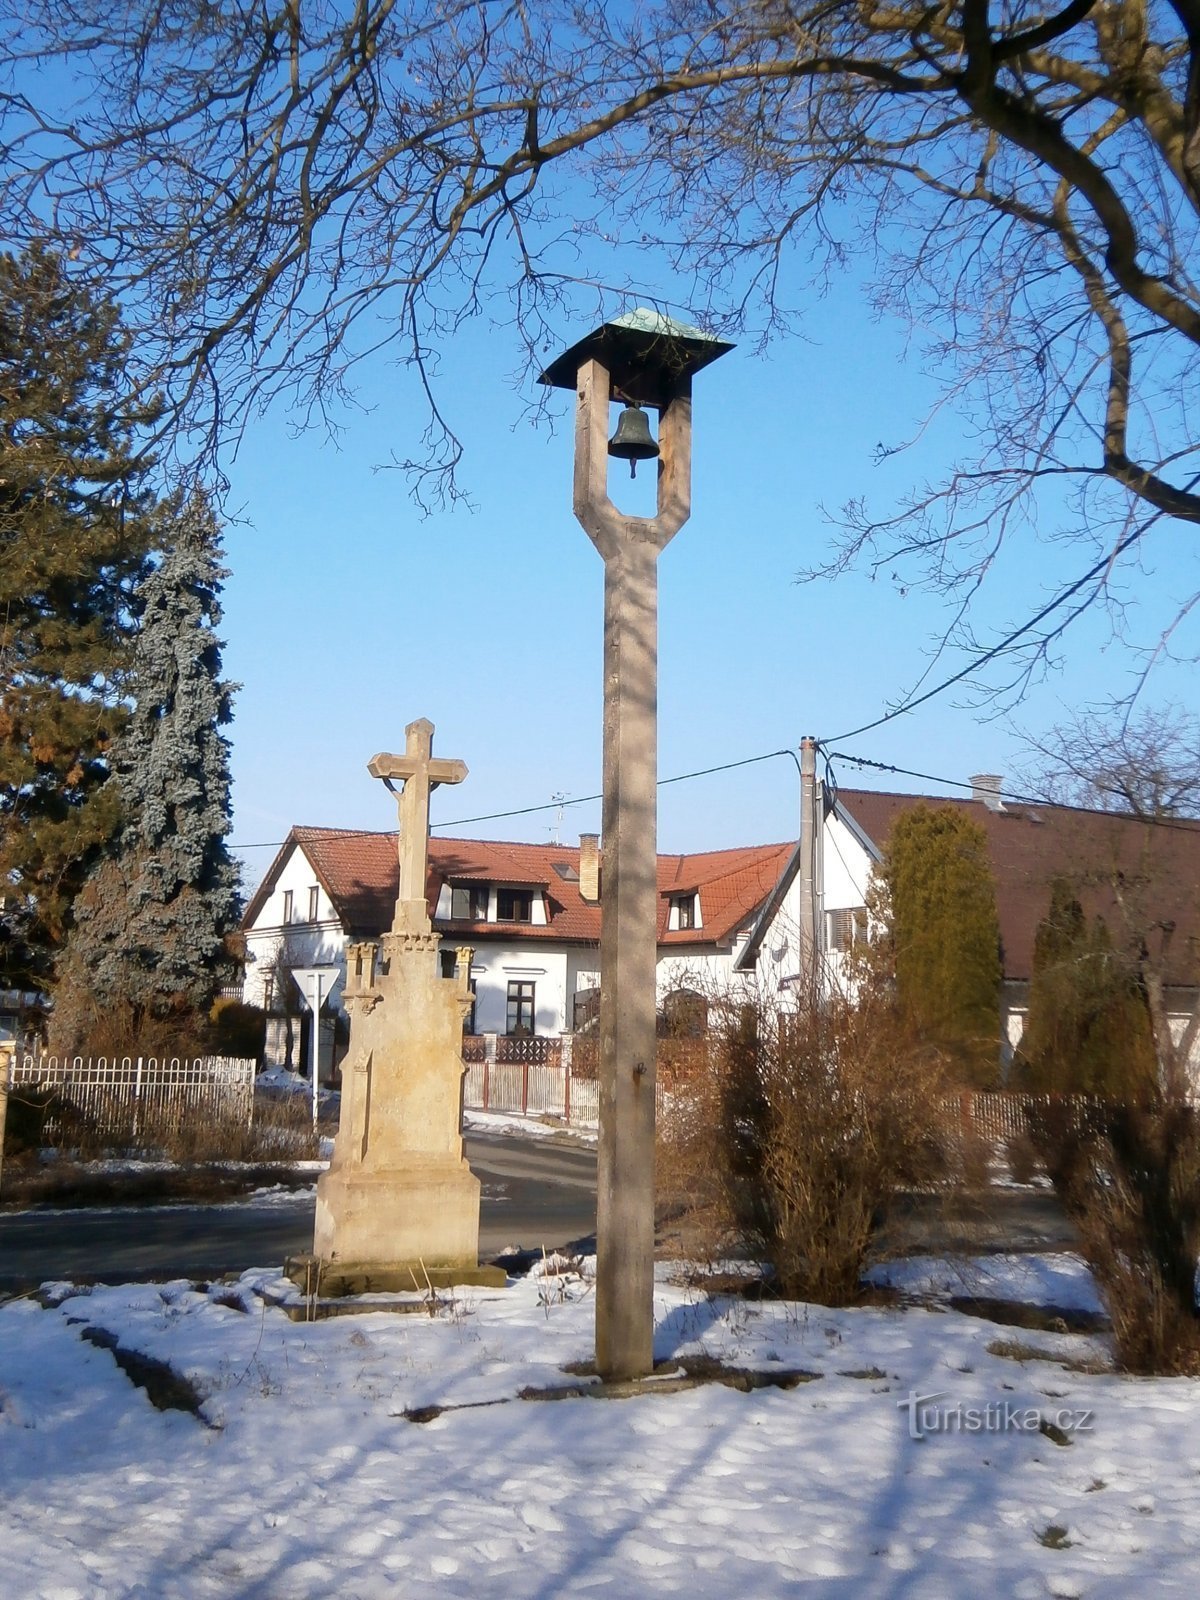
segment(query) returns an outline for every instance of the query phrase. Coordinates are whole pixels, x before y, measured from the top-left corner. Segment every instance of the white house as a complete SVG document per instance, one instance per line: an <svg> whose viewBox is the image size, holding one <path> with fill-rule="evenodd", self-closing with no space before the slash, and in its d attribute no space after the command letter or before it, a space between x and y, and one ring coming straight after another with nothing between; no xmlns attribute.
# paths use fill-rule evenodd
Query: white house
<svg viewBox="0 0 1200 1600"><path fill-rule="evenodd" d="M578 847L430 838L427 901L447 972L452 971L459 947L472 948L471 981L477 999L467 1032L543 1039L588 1026L598 1002L601 872L597 838L586 834ZM321 965L344 967L344 949L349 941L379 937L391 924L398 883L396 834L293 827L242 919L246 945L245 999L276 1014L291 969ZM703 995L731 978L734 962L795 849L790 843L659 857L658 1000L665 1014L703 1004ZM325 1073L338 1048L336 1015L325 1020L320 1062ZM284 1028L277 1022L268 1031L268 1059L282 1059ZM306 1036L301 1059L310 1058Z"/></svg>
<svg viewBox="0 0 1200 1600"><path fill-rule="evenodd" d="M1071 881L1088 915L1103 914L1116 945L1134 933L1157 941L1166 975L1166 1005L1177 1044L1189 1026L1200 1001L1200 822L1173 818L1163 824L1117 814L1002 799L999 777L974 777L970 800L815 786L813 888L807 917L801 890L801 849L791 858L734 965L785 1006L801 980L805 928L818 957L817 967L836 981L848 947L867 934L867 883L897 817L918 804L958 806L983 825L996 884L1003 975L1000 1037L1006 1057L1020 1040L1026 1014L1035 934L1048 909L1054 879ZM1133 927L1117 902L1113 883L1124 884L1126 905L1135 900L1143 927ZM1193 1029L1191 1061L1200 1069L1200 1029Z"/></svg>
<svg viewBox="0 0 1200 1600"><path fill-rule="evenodd" d="M802 893L803 846L786 843L659 857L658 1000L662 1013L695 1016L707 994L744 983L788 1009L801 980L806 935L835 982L847 948L867 934L867 883L897 816L919 803L960 806L983 825L997 887L1003 978L998 1035L1007 1053L1019 1041L1027 1008L1034 938L1056 876L1074 881L1088 914L1103 913L1116 941L1124 935L1112 885L1117 875L1154 908L1148 936L1163 942L1167 1008L1178 1040L1200 1003L1200 823L1175 819L1161 827L1113 814L1003 800L997 778L979 778L969 800L816 786L813 799L811 896ZM471 981L477 998L468 1033L551 1039L590 1025L598 1002L601 871L597 838L586 834L578 847L430 838L427 900L448 973L460 946L472 948ZM278 1012L276 987L292 967L343 965L347 941L378 936L390 926L399 876L395 834L299 827L293 828L244 914L247 1000ZM321 1055L323 1073L338 1051L336 1014L325 1019ZM282 1058L282 1027L269 1029L268 1058ZM1200 1067L1200 1036L1191 1058Z"/></svg>

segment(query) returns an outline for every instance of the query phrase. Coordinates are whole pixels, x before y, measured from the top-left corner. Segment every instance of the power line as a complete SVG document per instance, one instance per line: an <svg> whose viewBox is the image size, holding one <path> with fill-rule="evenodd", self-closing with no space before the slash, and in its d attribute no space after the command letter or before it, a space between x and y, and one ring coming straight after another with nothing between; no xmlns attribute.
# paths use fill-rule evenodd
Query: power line
<svg viewBox="0 0 1200 1600"><path fill-rule="evenodd" d="M820 742L826 744L850 739L882 726L915 709L954 686L1005 651L1059 607L1097 577L1145 533L1145 526L1139 526L1128 533L1115 547L1077 580L1062 591L1042 609L990 649L978 655L958 671L929 690L857 728Z"/></svg>
<svg viewBox="0 0 1200 1600"><path fill-rule="evenodd" d="M1152 816L1130 811L1105 811L1099 808L1074 805L1048 799L1044 796L1030 795L1002 788L998 793L999 799L1057 810L1099 815L1140 822L1146 825L1193 833L1200 831L1200 819L1193 819ZM974 790L975 785L970 781L917 771L839 751L825 751L826 765L832 776L829 764L836 759L852 765L958 788Z"/></svg>
<svg viewBox="0 0 1200 1600"><path fill-rule="evenodd" d="M837 796L838 782L832 767L833 760L841 760L851 765L970 791L974 786L969 780L928 773L829 748L825 741L816 741L824 762L826 780ZM536 805L431 824L431 831L532 814L564 807L592 803L603 798L602 793L588 796L552 801ZM659 788L781 757L789 757L800 772L800 762L795 749L784 748L778 750L673 776L658 781ZM1006 789L1001 791L1001 798L1020 803L1053 807L1060 810L1091 812L1099 808L1072 805ZM1147 824L1190 832L1200 826L1200 820L1160 818L1120 812L1102 812L1107 815L1135 818ZM280 840L241 845L231 844L228 848L239 852L280 847L287 841Z"/></svg>
<svg viewBox="0 0 1200 1600"><path fill-rule="evenodd" d="M555 799L545 803L449 821L431 823L431 831L532 814L567 806L576 806L595 802L603 799L602 793L566 799ZM786 748L734 761L720 764L658 780L658 788L717 773L736 769L779 757L791 757L799 772L799 758L794 750ZM279 849L286 840L240 845L231 844L229 848L240 852L268 848Z"/></svg>
<svg viewBox="0 0 1200 1600"><path fill-rule="evenodd" d="M560 805L580 805L604 799L602 793L563 801L552 801L544 804L495 813L431 824L431 830L448 828L556 809ZM658 780L657 787L663 787L704 776L735 769L783 756L790 756L795 762L799 771L799 761L794 750L782 749L730 762L712 766Z"/></svg>

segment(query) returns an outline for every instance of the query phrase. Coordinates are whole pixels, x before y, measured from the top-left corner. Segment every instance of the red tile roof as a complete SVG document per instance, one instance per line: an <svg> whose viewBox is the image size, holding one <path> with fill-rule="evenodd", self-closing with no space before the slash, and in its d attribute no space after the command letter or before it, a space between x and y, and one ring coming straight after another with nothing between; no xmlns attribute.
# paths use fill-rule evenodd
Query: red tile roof
<svg viewBox="0 0 1200 1600"><path fill-rule="evenodd" d="M1200 823L1175 820L1157 826L1114 814L1011 802L998 812L977 801L842 788L837 799L867 837L882 848L897 816L919 803L956 805L985 827L995 878L1006 978L1028 980L1036 928L1048 908L1051 881L1057 874L1076 881L1086 911L1105 916L1115 943L1123 941L1124 925L1111 888L1114 871L1124 872L1127 897L1148 924L1175 924L1169 948L1168 981L1189 986L1200 980ZM784 872L795 848L791 843L658 857L659 943L669 947L720 945L751 920ZM431 837L428 906L433 916L442 882L500 883L543 889L549 901L549 925L519 924L520 938L599 944L600 909L579 897L577 847ZM358 936L376 936L390 925L397 888L396 834L296 827L248 907L242 926L251 927L293 847L302 846L347 930ZM702 929L667 932L672 895L700 893ZM440 929L477 938L512 937L518 925L440 922Z"/></svg>
<svg viewBox="0 0 1200 1600"><path fill-rule="evenodd" d="M659 943L694 947L725 942L752 917L778 880L793 846L781 844L658 857ZM520 923L520 937L599 944L600 908L581 899L578 882L579 850L573 847L430 837L427 901L432 918L443 883L496 883L543 889L548 901L549 925ZM374 936L390 926L397 892L398 860L395 834L295 826L247 908L242 926L251 927L294 847L302 848L347 930L356 936ZM671 895L699 891L702 929L667 932ZM517 925L442 921L439 928L480 937L512 936Z"/></svg>
<svg viewBox="0 0 1200 1600"><path fill-rule="evenodd" d="M1117 873L1123 874L1125 897L1135 920L1160 939L1159 924L1175 924L1168 948L1168 982L1190 986L1200 981L1200 822L1172 818L1157 824L1122 815L1057 806L1007 802L999 812L975 800L839 789L838 801L868 837L882 848L897 817L917 804L955 806L984 827L996 883L1005 977L1019 982L1029 979L1035 931L1048 910L1051 884L1056 875L1071 880L1088 915L1103 915L1116 946L1125 942L1127 927L1111 887Z"/></svg>

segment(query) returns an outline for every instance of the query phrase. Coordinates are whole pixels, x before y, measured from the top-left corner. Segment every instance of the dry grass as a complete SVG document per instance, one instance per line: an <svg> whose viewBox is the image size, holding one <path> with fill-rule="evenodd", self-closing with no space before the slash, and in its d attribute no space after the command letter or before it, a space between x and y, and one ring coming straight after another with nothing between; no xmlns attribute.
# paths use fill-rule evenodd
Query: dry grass
<svg viewBox="0 0 1200 1600"><path fill-rule="evenodd" d="M307 1103L256 1097L252 1123L243 1114L215 1115L200 1112L153 1115L134 1131L131 1118L122 1118L114 1124L102 1124L79 1113L56 1089L36 1088L10 1093L5 1145L4 1198L14 1198L18 1189L61 1188L63 1183L45 1173L39 1181L40 1152L49 1148L57 1154L56 1169L77 1174L66 1182L79 1188L81 1168L98 1161L162 1161L193 1170L225 1163L271 1165L315 1158L320 1150Z"/></svg>

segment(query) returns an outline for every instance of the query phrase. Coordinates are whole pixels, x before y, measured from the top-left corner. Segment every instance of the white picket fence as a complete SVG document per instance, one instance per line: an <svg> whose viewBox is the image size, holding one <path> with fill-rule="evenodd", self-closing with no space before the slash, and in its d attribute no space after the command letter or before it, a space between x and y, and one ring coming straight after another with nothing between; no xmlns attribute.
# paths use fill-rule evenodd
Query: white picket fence
<svg viewBox="0 0 1200 1600"><path fill-rule="evenodd" d="M222 1057L173 1058L135 1057L98 1057L13 1054L7 1068L7 1088L16 1097L23 1088L52 1088L94 1128L106 1132L128 1130L136 1135L151 1128L177 1127L192 1118L253 1121L255 1061Z"/></svg>

